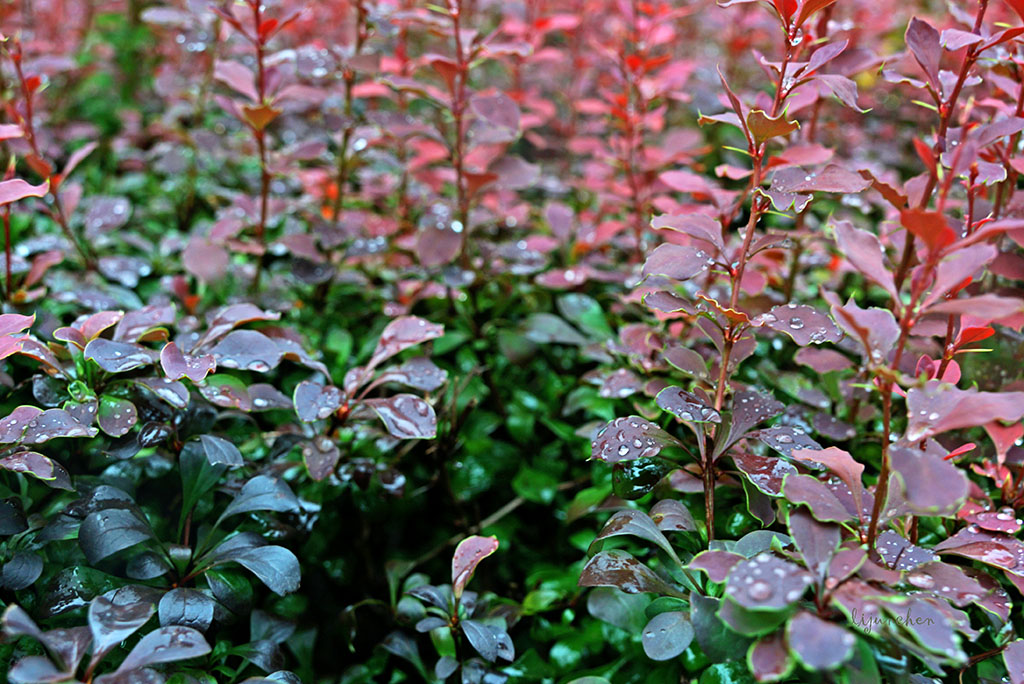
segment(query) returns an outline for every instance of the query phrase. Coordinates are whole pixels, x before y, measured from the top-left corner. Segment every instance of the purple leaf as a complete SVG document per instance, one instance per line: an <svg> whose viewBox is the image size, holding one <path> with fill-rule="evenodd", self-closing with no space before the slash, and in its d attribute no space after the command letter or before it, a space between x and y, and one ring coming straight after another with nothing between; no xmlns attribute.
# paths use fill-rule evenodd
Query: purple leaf
<svg viewBox="0 0 1024 684"><path fill-rule="evenodd" d="M24 444L40 444L56 438L79 437L92 437L97 434L97 430L82 424L73 418L68 412L61 409L48 409L28 420L20 440ZM15 417L13 413L0 422L0 434L8 434L8 428L7 419ZM17 430L18 420L11 425L13 429ZM0 441L7 441L1 438Z"/></svg>
<svg viewBox="0 0 1024 684"><path fill-rule="evenodd" d="M796 449L821 449L820 445L799 428L785 425L779 425L753 431L747 433L746 437L757 440L774 450L790 458Z"/></svg>
<svg viewBox="0 0 1024 684"><path fill-rule="evenodd" d="M142 346L133 343L117 342L98 337L87 344L84 353L85 357L93 359L103 370L112 373L119 373L154 364L154 353Z"/></svg>
<svg viewBox="0 0 1024 684"><path fill-rule="evenodd" d="M898 296L892 273L886 265L884 249L876 235L867 231L855 228L848 221L839 221L834 224L834 229L837 245L840 251L850 264L866 277L882 287L893 297Z"/></svg>
<svg viewBox="0 0 1024 684"><path fill-rule="evenodd" d="M758 681L777 681L783 679L792 669L792 660L786 646L783 632L779 630L758 640L750 649L748 653L748 663L753 674Z"/></svg>
<svg viewBox="0 0 1024 684"><path fill-rule="evenodd" d="M129 653L114 675L130 672L155 664L178 661L205 655L211 650L201 633L194 629L182 626L170 626L159 628L143 637Z"/></svg>
<svg viewBox="0 0 1024 684"><path fill-rule="evenodd" d="M931 551L915 545L892 530L886 530L878 535L876 542L876 551L889 568L900 571L909 571L923 564L937 560L937 556Z"/></svg>
<svg viewBox="0 0 1024 684"><path fill-rule="evenodd" d="M234 369L241 369L263 373L270 371L280 363L282 354L277 344L271 339L259 332L251 330L234 330L221 339L211 351L219 367Z"/></svg>
<svg viewBox="0 0 1024 684"><path fill-rule="evenodd" d="M626 552L618 550L598 552L584 567L579 580L579 586L586 587L606 586L615 587L626 593L651 593L681 597L683 594L669 585L646 566Z"/></svg>
<svg viewBox="0 0 1024 684"><path fill-rule="evenodd" d="M39 185L34 186L23 180L15 178L15 179L0 181L0 207L29 197L44 197L49 191L49 182L47 181Z"/></svg>
<svg viewBox="0 0 1024 684"><path fill-rule="evenodd" d="M714 261L708 253L699 248L668 243L664 243L655 248L647 258L642 271L644 276L657 275L665 276L678 280L686 280L707 271Z"/></svg>
<svg viewBox="0 0 1024 684"><path fill-rule="evenodd" d="M295 512L301 509L298 500L286 483L281 480L264 475L257 475L246 482L236 497L227 507L221 515L222 519L232 515L256 511Z"/></svg>
<svg viewBox="0 0 1024 684"><path fill-rule="evenodd" d="M591 458L613 464L622 461L630 461L642 458L651 458L657 455L664 446L680 446L679 441L652 422L636 416L616 418L601 429L591 444L592 449Z"/></svg>
<svg viewBox="0 0 1024 684"><path fill-rule="evenodd" d="M1007 644L1003 652L1003 659L1006 666L1011 684L1024 684L1024 639L1018 639Z"/></svg>
<svg viewBox="0 0 1024 684"><path fill-rule="evenodd" d="M739 554L721 550L707 550L696 555L686 567L705 572L712 582L720 583L724 582L733 568L739 563L745 560L744 556Z"/></svg>
<svg viewBox="0 0 1024 684"><path fill-rule="evenodd" d="M417 357L407 361L400 366L388 369L378 378L379 382L395 382L422 391L428 392L433 391L441 387L447 379L448 372L440 368L429 359L425 357Z"/></svg>
<svg viewBox="0 0 1024 684"><path fill-rule="evenodd" d="M634 536L653 543L663 550L672 558L676 558L676 554L672 546L653 520L641 511L635 510L623 510L615 513L604 526L590 546L589 553L601 547L600 541L609 537L625 535Z"/></svg>
<svg viewBox="0 0 1024 684"><path fill-rule="evenodd" d="M136 590L131 587L124 587L94 598L90 604L88 612L88 620L93 640L93 660L98 661L108 652L134 633L146 623L155 611L155 606L142 598Z"/></svg>
<svg viewBox="0 0 1024 684"><path fill-rule="evenodd" d="M841 339L842 334L828 315L809 306L791 304L774 307L768 312L758 317L756 321L772 329L790 336L798 345L819 344L826 342L836 343Z"/></svg>
<svg viewBox="0 0 1024 684"><path fill-rule="evenodd" d="M798 472L795 466L783 459L773 456L762 456L746 452L734 451L732 458L736 466L757 489L770 496L779 496L782 492L783 482L786 475Z"/></svg>
<svg viewBox="0 0 1024 684"><path fill-rule="evenodd" d="M483 559L491 555L498 549L499 543L496 537L475 536L464 538L456 548L452 559L451 572L453 592L457 602L462 595L465 587L472 576L476 568Z"/></svg>
<svg viewBox="0 0 1024 684"><path fill-rule="evenodd" d="M865 466L856 462L849 453L836 447L830 447L826 449L808 450L809 449L794 450L791 455L793 459L801 462L817 464L826 468L841 479L848 487L854 499L856 510L861 510L864 490L861 478Z"/></svg>
<svg viewBox="0 0 1024 684"><path fill-rule="evenodd" d="M172 589L161 598L158 611L161 627L174 626L182 626L191 628L201 631L208 629L214 618L215 603L213 599L198 590L178 587Z"/></svg>
<svg viewBox="0 0 1024 684"><path fill-rule="evenodd" d="M280 313L265 311L250 303L231 305L221 308L213 317L206 332L195 345L194 349L202 348L223 336L238 326L248 322L261 321L274 321L280 319Z"/></svg>
<svg viewBox="0 0 1024 684"><path fill-rule="evenodd" d="M138 418L136 407L133 403L127 400L107 395L101 395L99 399L99 405L97 417L97 421L101 430L112 437L120 437L128 433L136 423Z"/></svg>
<svg viewBox="0 0 1024 684"><path fill-rule="evenodd" d="M825 484L811 476L799 474L791 474L784 478L783 487L783 496L792 503L806 505L814 518L822 522L848 522L856 517Z"/></svg>
<svg viewBox="0 0 1024 684"><path fill-rule="evenodd" d="M90 513L82 523L78 533L78 541L89 562L94 565L112 554L150 539L153 535L149 525L130 510L123 508L110 508Z"/></svg>
<svg viewBox="0 0 1024 684"><path fill-rule="evenodd" d="M42 481L50 487L72 491L72 487L70 477L66 469L58 463L39 453L32 451L19 451L0 458L0 468L15 472L31 475Z"/></svg>
<svg viewBox="0 0 1024 684"><path fill-rule="evenodd" d="M853 634L845 629L805 611L801 611L790 619L786 631L786 638L791 650L805 667L813 671L830 670L839 666L851 657L856 640Z"/></svg>
<svg viewBox="0 0 1024 684"><path fill-rule="evenodd" d="M435 438L437 428L437 420L433 407L421 398L410 394L399 394L388 398L363 400L362 404L373 409L384 424L390 434L400 439Z"/></svg>
<svg viewBox="0 0 1024 684"><path fill-rule="evenodd" d="M906 31L905 38L907 46L933 86L939 84L939 64L942 50L939 33L927 22L914 17L910 22Z"/></svg>
<svg viewBox="0 0 1024 684"><path fill-rule="evenodd" d="M241 565L254 574L272 591L279 595L285 595L298 590L300 579L300 570L298 560L292 552L280 546L268 545L258 535L243 532L232 537L218 547L207 559L214 564L233 562Z"/></svg>
<svg viewBox="0 0 1024 684"><path fill-rule="evenodd" d="M893 472L897 474L902 485L907 506L911 511L920 515L939 516L949 515L958 510L968 494L969 483L963 472L950 462L929 451L923 451L919 448L893 445L890 450L890 455Z"/></svg>
<svg viewBox="0 0 1024 684"><path fill-rule="evenodd" d="M841 540L839 527L835 525L819 523L812 516L802 509L795 509L789 512L788 527L792 539L804 560L807 567L820 582L824 578L826 570Z"/></svg>
<svg viewBox="0 0 1024 684"><path fill-rule="evenodd" d="M658 502L650 509L649 516L656 525L658 529L664 532L673 531L696 531L696 526L689 510L680 501L673 499L665 499Z"/></svg>
<svg viewBox="0 0 1024 684"><path fill-rule="evenodd" d="M311 381L302 381L296 388L293 395L293 400L296 412L300 420L304 422L311 422L325 419L334 413L344 404L346 399L344 393L333 385L320 385Z"/></svg>
<svg viewBox="0 0 1024 684"><path fill-rule="evenodd" d="M709 422L718 423L722 421L720 413L704 402L701 398L678 387L668 387L658 393L656 402L659 407L682 420L698 423Z"/></svg>
<svg viewBox="0 0 1024 684"><path fill-rule="evenodd" d="M807 587L813 581L810 573L793 563L781 559L767 552L762 552L753 558L739 563L732 569L727 578L726 595L740 606L749 610L775 610L784 608L800 599Z"/></svg>
<svg viewBox="0 0 1024 684"><path fill-rule="evenodd" d="M906 437L909 442L916 442L947 431L983 425L996 420L1015 422L1024 417L1024 392L980 392L975 389L961 390L934 380L928 382L924 388L911 388L907 394L907 412L909 416Z"/></svg>
<svg viewBox="0 0 1024 684"><path fill-rule="evenodd" d="M182 352L173 341L167 343L160 353L160 360L162 368L169 379L176 380L187 376L193 383L199 383L210 373L216 371L216 361L213 355L207 354L193 356Z"/></svg>
<svg viewBox="0 0 1024 684"><path fill-rule="evenodd" d="M823 297L829 302L834 320L850 335L860 340L872 362L876 364L882 363L899 338L900 328L892 312L887 309L875 308L862 309L851 300L844 306L840 304L837 296L830 292L823 292Z"/></svg>
<svg viewBox="0 0 1024 684"><path fill-rule="evenodd" d="M393 320L383 330L375 350L368 364L368 368L374 368L382 362L408 348L441 336L444 331L443 326L431 323L421 318L413 316L405 316Z"/></svg>
<svg viewBox="0 0 1024 684"><path fill-rule="evenodd" d="M304 445L302 450L304 462L311 477L317 481L323 480L333 472L340 457L340 452L334 441L323 435L318 435Z"/></svg>

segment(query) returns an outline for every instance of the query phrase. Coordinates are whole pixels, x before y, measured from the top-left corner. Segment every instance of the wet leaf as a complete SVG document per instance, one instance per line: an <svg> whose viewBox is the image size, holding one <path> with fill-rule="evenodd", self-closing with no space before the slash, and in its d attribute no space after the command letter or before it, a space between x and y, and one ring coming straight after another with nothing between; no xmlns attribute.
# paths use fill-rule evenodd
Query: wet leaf
<svg viewBox="0 0 1024 684"><path fill-rule="evenodd" d="M649 511L650 518L656 525L658 529L664 532L673 531L696 531L696 526L690 512L681 501L671 499L665 499L656 503Z"/></svg>
<svg viewBox="0 0 1024 684"><path fill-rule="evenodd" d="M714 259L706 252L695 247L677 245L670 243L664 243L655 248L646 259L643 269L643 275L647 276L656 275L669 277L678 280L687 280L707 271L714 263Z"/></svg>
<svg viewBox="0 0 1024 684"><path fill-rule="evenodd" d="M805 346L809 344L820 344L826 342L837 343L843 335L830 317L825 313L806 305L791 304L774 307L768 312L758 317L756 321L765 326L789 336L800 346Z"/></svg>
<svg viewBox="0 0 1024 684"><path fill-rule="evenodd" d="M656 456L665 446L679 446L680 442L652 422L636 416L617 418L603 427L591 444L591 458L613 464L622 461L628 461Z"/></svg>
<svg viewBox="0 0 1024 684"><path fill-rule="evenodd" d="M309 381L303 381L297 385L293 395L293 400L296 412L300 420L304 422L311 422L325 419L334 413L345 401L345 395L340 389L332 385L322 385Z"/></svg>
<svg viewBox="0 0 1024 684"><path fill-rule="evenodd" d="M73 491L70 476L63 466L49 458L37 452L31 451L17 451L0 459L0 468L15 472L31 475L51 487Z"/></svg>
<svg viewBox="0 0 1024 684"><path fill-rule="evenodd" d="M511 662L515 656L513 643L507 632L498 626L471 619L463 620L460 624L463 632L474 649L489 662L495 662L499 657Z"/></svg>
<svg viewBox="0 0 1024 684"><path fill-rule="evenodd" d="M742 607L751 610L776 610L784 608L800 599L807 587L813 581L810 573L795 564L781 559L767 552L762 552L753 558L738 563L729 574L727 581L726 595Z"/></svg>
<svg viewBox="0 0 1024 684"><path fill-rule="evenodd" d="M792 426L780 425L753 431L747 433L746 437L757 440L774 450L788 457L792 457L794 451L800 449L810 449L821 450L821 446L801 429Z"/></svg>
<svg viewBox="0 0 1024 684"><path fill-rule="evenodd" d="M128 433L138 420L137 410L134 404L128 400L108 395L100 395L97 421L102 431L113 437L119 437Z"/></svg>
<svg viewBox="0 0 1024 684"><path fill-rule="evenodd" d="M688 564L688 568L704 571L712 582L720 583L725 582L728 575L737 564L745 560L744 556L724 550L706 550L696 555Z"/></svg>
<svg viewBox="0 0 1024 684"><path fill-rule="evenodd" d="M396 382L411 388L427 392L433 391L441 387L447 379L448 372L440 368L429 359L425 357L417 357L407 361L398 367L389 369L380 375L379 382Z"/></svg>
<svg viewBox="0 0 1024 684"><path fill-rule="evenodd" d="M886 530L879 534L876 540L876 551L890 569L905 571L913 570L920 565L937 560L937 556L931 551L913 544L892 530Z"/></svg>
<svg viewBox="0 0 1024 684"><path fill-rule="evenodd" d="M150 539L153 535L148 523L141 519L132 511L122 508L109 508L110 509L96 511L88 515L82 523L78 533L78 541L89 562L94 565L112 554Z"/></svg>
<svg viewBox="0 0 1024 684"><path fill-rule="evenodd" d="M368 368L374 368L382 362L408 348L441 336L444 332L443 326L431 323L421 318L413 316L407 316L394 319L383 330L375 350L368 364Z"/></svg>
<svg viewBox="0 0 1024 684"><path fill-rule="evenodd" d="M188 627L179 626L159 627L143 637L129 653L115 674L130 672L155 664L178 661L205 655L211 650L201 633Z"/></svg>
<svg viewBox="0 0 1024 684"><path fill-rule="evenodd" d="M908 441L915 442L947 431L982 425L997 420L1015 422L1024 417L1024 392L980 392L973 388L964 391L932 379L922 388L911 388L907 393L908 422L906 436Z"/></svg>
<svg viewBox="0 0 1024 684"><path fill-rule="evenodd" d="M146 388L166 403L177 409L187 409L190 397L187 387L181 382L167 378L153 377L135 379L136 384Z"/></svg>
<svg viewBox="0 0 1024 684"><path fill-rule="evenodd" d="M619 550L598 552L584 567L579 580L579 585L585 587L607 586L617 588L627 593L651 593L682 597L682 593L672 587L659 577L649 568L626 552Z"/></svg>
<svg viewBox="0 0 1024 684"><path fill-rule="evenodd" d="M786 475L798 472L795 466L780 458L772 456L761 456L751 453L734 451L732 455L733 461L737 467L758 490L770 496L780 496Z"/></svg>
<svg viewBox="0 0 1024 684"><path fill-rule="evenodd" d="M165 627L175 625L189 627L204 632L208 629L213 620L215 603L210 597L203 593L194 589L178 587L168 592L161 598L158 609L160 624Z"/></svg>
<svg viewBox="0 0 1024 684"><path fill-rule="evenodd" d="M786 677L791 671L793 667L793 661L787 648L783 632L781 630L762 638L752 645L747 654L747 664L751 671L759 682L771 682L778 681Z"/></svg>
<svg viewBox="0 0 1024 684"><path fill-rule="evenodd" d="M300 572L298 560L292 552L280 546L267 545L259 536L249 533L240 533L224 542L209 556L209 560L216 564L231 562L238 563L254 574L272 591L279 595L285 595L295 591L299 588Z"/></svg>
<svg viewBox="0 0 1024 684"><path fill-rule="evenodd" d="M382 399L364 399L363 404L373 409L384 424L390 434L400 439L435 438L437 428L437 419L432 406L419 397L409 394L400 394Z"/></svg>
<svg viewBox="0 0 1024 684"><path fill-rule="evenodd" d="M145 347L133 343L117 342L101 338L97 338L88 343L84 352L85 357L93 360L105 371L113 373L119 373L154 364L154 353Z"/></svg>
<svg viewBox="0 0 1024 684"><path fill-rule="evenodd" d="M668 387L658 393L656 400L657 405L682 420L699 423L706 422L721 423L721 414L706 403L699 397L677 387Z"/></svg>
<svg viewBox="0 0 1024 684"><path fill-rule="evenodd" d="M659 613L649 621L642 632L642 645L647 656L653 660L659 661L670 660L680 655L690 645L694 637L694 629L685 613L676 611Z"/></svg>
<svg viewBox="0 0 1024 684"><path fill-rule="evenodd" d="M456 601L460 599L467 584L479 563L485 558L493 554L498 548L498 541L496 537L470 536L460 542L453 555L451 570L453 591Z"/></svg>
<svg viewBox="0 0 1024 684"><path fill-rule="evenodd" d="M232 515L256 511L295 512L301 508L298 499L284 481L264 475L258 475L247 481L233 501L227 506L222 515L222 519Z"/></svg>
<svg viewBox="0 0 1024 684"><path fill-rule="evenodd" d="M806 505L814 518L821 522L847 522L856 518L855 513L849 511L830 489L824 484L812 476L799 474L790 474L784 478L783 487L783 496L792 503Z"/></svg>
<svg viewBox="0 0 1024 684"><path fill-rule="evenodd" d="M615 536L625 535L634 536L653 543L663 550L671 557L679 561L672 546L653 520L641 511L633 510L624 510L617 512L611 517L598 534L590 547L590 553L601 546L601 540Z"/></svg>
<svg viewBox="0 0 1024 684"><path fill-rule="evenodd" d="M271 339L259 332L251 330L234 330L220 340L211 351L219 367L234 369L240 369L263 373L270 371L278 365L282 358L282 354L277 344Z"/></svg>
<svg viewBox="0 0 1024 684"><path fill-rule="evenodd" d="M892 468L902 486L907 506L913 512L924 515L948 515L958 510L968 493L969 483L963 472L950 462L943 459L933 453L913 447L893 446L890 450Z"/></svg>
<svg viewBox="0 0 1024 684"><path fill-rule="evenodd" d="M155 612L155 606L141 597L132 587L125 587L97 597L89 604L88 620L93 640L93 659L97 661L144 625Z"/></svg>
<svg viewBox="0 0 1024 684"><path fill-rule="evenodd" d="M168 378L172 380L177 380L183 377L188 377L193 383L199 383L210 373L216 371L216 361L213 355L209 354L194 356L182 352L173 341L167 343L162 350L160 356L161 367Z"/></svg>

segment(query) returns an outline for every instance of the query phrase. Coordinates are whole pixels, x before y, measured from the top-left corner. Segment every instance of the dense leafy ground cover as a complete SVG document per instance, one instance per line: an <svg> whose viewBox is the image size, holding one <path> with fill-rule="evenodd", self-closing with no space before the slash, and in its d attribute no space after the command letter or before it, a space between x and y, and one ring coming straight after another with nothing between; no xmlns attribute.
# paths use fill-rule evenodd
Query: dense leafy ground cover
<svg viewBox="0 0 1024 684"><path fill-rule="evenodd" d="M518 682L1024 682L1024 545L1019 538L1024 505L1024 254L1024 154L1024 1L923 2L574 0L334 2L21 0L0 5L2 289L0 332L0 598L4 605L0 676L11 682Z"/></svg>

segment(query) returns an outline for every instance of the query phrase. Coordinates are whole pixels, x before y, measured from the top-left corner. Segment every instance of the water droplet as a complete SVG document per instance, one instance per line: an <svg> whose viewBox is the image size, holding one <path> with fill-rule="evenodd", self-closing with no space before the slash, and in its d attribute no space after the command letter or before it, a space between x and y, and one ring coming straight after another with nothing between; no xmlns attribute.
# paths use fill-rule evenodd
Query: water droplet
<svg viewBox="0 0 1024 684"><path fill-rule="evenodd" d="M748 595L756 601L764 601L770 598L774 592L772 586L766 582L762 581L756 581L748 588Z"/></svg>
<svg viewBox="0 0 1024 684"><path fill-rule="evenodd" d="M794 330L799 330L805 327L803 320L797 317L795 317L790 320L789 324L790 328Z"/></svg>

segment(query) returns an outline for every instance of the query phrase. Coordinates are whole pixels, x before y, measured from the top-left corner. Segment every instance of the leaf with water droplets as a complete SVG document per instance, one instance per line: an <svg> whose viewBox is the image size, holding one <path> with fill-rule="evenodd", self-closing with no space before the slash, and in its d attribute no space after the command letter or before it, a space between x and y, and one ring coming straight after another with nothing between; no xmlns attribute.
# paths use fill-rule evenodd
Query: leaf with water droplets
<svg viewBox="0 0 1024 684"><path fill-rule="evenodd" d="M293 409L293 400L281 392L271 384L263 383L256 383L247 388L250 396L253 412L259 411L280 410L289 410Z"/></svg>
<svg viewBox="0 0 1024 684"><path fill-rule="evenodd" d="M154 664L178 661L201 656L210 652L210 647L201 633L194 629L182 626L166 626L149 633L141 639L127 656L114 675L135 671Z"/></svg>
<svg viewBox="0 0 1024 684"><path fill-rule="evenodd" d="M491 555L498 549L499 543L496 537L486 537L475 535L462 540L456 548L452 559L451 572L453 592L457 601L462 595L465 587L472 576L476 568L483 559Z"/></svg>
<svg viewBox="0 0 1024 684"><path fill-rule="evenodd" d="M913 544L908 540L891 530L886 530L879 534L876 540L876 550L881 558L890 569L902 571L909 571L924 563L928 563L937 560L937 556L932 551Z"/></svg>
<svg viewBox="0 0 1024 684"><path fill-rule="evenodd" d="M830 304L832 315L837 324L849 334L860 340L870 360L875 364L882 364L900 336L900 328L892 312L888 309L874 308L861 309L851 298L846 305L841 305L837 296L829 291L823 291L822 296Z"/></svg>
<svg viewBox="0 0 1024 684"><path fill-rule="evenodd" d="M411 388L427 392L433 391L441 387L447 379L448 372L440 368L429 359L425 357L416 357L407 361L400 366L386 370L377 380L381 382L396 382Z"/></svg>
<svg viewBox="0 0 1024 684"><path fill-rule="evenodd" d="M735 450L731 455L736 466L757 489L770 496L780 496L782 492L783 482L786 475L798 472L795 466L780 458L773 456L761 456L756 454Z"/></svg>
<svg viewBox="0 0 1024 684"><path fill-rule="evenodd" d="M696 526L690 512L682 502L674 499L665 499L656 503L649 511L649 516L656 525L658 529L664 532L673 531L696 531Z"/></svg>
<svg viewBox="0 0 1024 684"><path fill-rule="evenodd" d="M175 308L173 304L156 304L129 311L118 321L112 336L113 340L120 342L135 342L153 337L166 340L166 331L162 328L175 322ZM83 326L82 331L88 339L99 334L99 330L93 333Z"/></svg>
<svg viewBox="0 0 1024 684"><path fill-rule="evenodd" d="M127 508L108 508L93 512L86 517L79 528L78 537L79 544L91 564L95 565L112 554L150 539L153 535L148 523Z"/></svg>
<svg viewBox="0 0 1024 684"><path fill-rule="evenodd" d="M113 437L120 437L128 433L137 421L138 417L135 405L126 399L105 395L101 395L99 399L99 405L97 418L99 426L105 433Z"/></svg>
<svg viewBox="0 0 1024 684"><path fill-rule="evenodd" d="M173 341L167 343L162 350L160 356L161 367L169 379L176 380L187 376L193 383L199 383L210 373L216 371L216 360L212 354L192 355L183 353Z"/></svg>
<svg viewBox="0 0 1024 684"><path fill-rule="evenodd" d="M962 390L936 380L931 380L922 388L911 388L907 393L908 422L906 436L907 441L915 442L947 431L984 425L993 421L1018 422L1024 415L1024 392L979 392L974 388Z"/></svg>
<svg viewBox="0 0 1024 684"><path fill-rule="evenodd" d="M606 398L626 398L642 390L644 384L643 380L629 369L618 369L605 377L599 390L599 396Z"/></svg>
<svg viewBox="0 0 1024 684"><path fill-rule="evenodd" d="M221 516L222 519L235 514L257 511L296 512L300 509L299 500L284 481L264 475L257 475L246 482L236 497L227 507Z"/></svg>
<svg viewBox="0 0 1024 684"><path fill-rule="evenodd" d="M650 253L645 262L642 273L646 276L656 275L669 277L678 280L686 280L707 271L714 262L711 256L706 252L695 247L678 245L670 243L663 243L657 247Z"/></svg>
<svg viewBox="0 0 1024 684"><path fill-rule="evenodd" d="M507 632L499 626L483 622L479 620L469 619L460 622L461 627L469 642L484 659L490 662L495 662L498 657L511 662L515 656L513 643Z"/></svg>
<svg viewBox="0 0 1024 684"><path fill-rule="evenodd" d="M839 666L851 657L856 640L853 634L841 627L805 611L800 611L790 619L786 631L787 641L792 651L804 666L813 671L830 670Z"/></svg>
<svg viewBox="0 0 1024 684"><path fill-rule="evenodd" d="M751 559L740 562L730 572L727 579L726 595L740 606L749 610L777 610L785 608L800 599L807 587L812 581L812 575L798 565L781 559L767 552L761 552Z"/></svg>
<svg viewBox="0 0 1024 684"><path fill-rule="evenodd" d="M224 408L236 408L246 412L252 409L252 399L248 393L246 385L238 378L232 375L223 373L207 377L206 382L198 387L203 397L216 406Z"/></svg>
<svg viewBox="0 0 1024 684"><path fill-rule="evenodd" d="M794 450L791 455L793 459L799 462L814 464L824 467L837 476L848 486L857 506L857 510L861 510L861 502L863 497L864 489L861 478L865 466L856 462L849 453L836 447L830 447L826 449L806 449Z"/></svg>
<svg viewBox="0 0 1024 684"><path fill-rule="evenodd" d="M601 551L588 561L579 578L579 587L595 587L599 586L616 587L627 593L652 593L680 597L686 595L674 588L639 561L629 554L620 550Z"/></svg>
<svg viewBox="0 0 1024 684"><path fill-rule="evenodd" d="M19 440L24 444L41 444L56 438L83 437L94 437L98 431L94 428L85 426L73 418L70 413L61 409L48 409L30 418L24 426ZM12 432L16 432L20 422L14 414L24 407L19 407L0 423L0 434L8 435ZM13 419L11 423L6 423L8 418ZM0 441L8 441L4 437Z"/></svg>
<svg viewBox="0 0 1024 684"><path fill-rule="evenodd" d="M381 333L378 343L367 366L372 369L385 360L408 348L439 337L445 332L442 325L434 324L415 316L403 316L395 319L388 324Z"/></svg>
<svg viewBox="0 0 1024 684"><path fill-rule="evenodd" d="M155 606L150 602L143 599L133 587L124 587L94 598L90 604L88 612L88 621L93 640L93 659L98 660L144 625L155 612Z"/></svg>
<svg viewBox="0 0 1024 684"><path fill-rule="evenodd" d="M963 569L958 566L938 561L932 561L919 565L906 575L906 581L917 589L931 592L946 599L958 607L964 607L974 604L984 595L988 594L988 590L980 583L966 574Z"/></svg>
<svg viewBox="0 0 1024 684"><path fill-rule="evenodd" d="M650 421L636 416L618 417L603 427L592 442L591 458L614 464L623 461L628 461L656 456L665 446L681 446L681 442Z"/></svg>
<svg viewBox="0 0 1024 684"><path fill-rule="evenodd" d="M242 466L244 462L240 451L232 442L216 436L207 434L202 434L197 438L200 449L206 457L208 463L213 466L222 465L230 467ZM246 491L244 486L242 492Z"/></svg>
<svg viewBox="0 0 1024 684"><path fill-rule="evenodd" d="M652 542L664 551L672 558L678 562L678 558L672 546L653 520L647 515L641 511L629 509L616 512L604 526L590 546L587 553L592 553L603 546L601 541L610 537L624 535L634 536Z"/></svg>
<svg viewBox="0 0 1024 684"><path fill-rule="evenodd" d="M215 601L206 594L194 589L177 587L172 589L161 598L158 610L160 623L163 627L176 625L188 627L202 631L207 630L214 619Z"/></svg>
<svg viewBox="0 0 1024 684"><path fill-rule="evenodd" d="M190 397L187 387L180 381L153 376L134 379L136 384L146 388L160 399L175 408L185 410L188 406Z"/></svg>
<svg viewBox="0 0 1024 684"><path fill-rule="evenodd" d="M812 476L793 473L786 476L783 482L783 494L786 499L795 504L802 504L807 506L814 518L822 522L847 522L856 518L855 513L851 512L827 486Z"/></svg>
<svg viewBox="0 0 1024 684"><path fill-rule="evenodd" d="M677 470L676 464L660 458L640 458L638 459L615 463L612 472L612 491L615 496L628 500L636 500L651 492L671 471L684 472Z"/></svg>
<svg viewBox="0 0 1024 684"><path fill-rule="evenodd" d="M745 437L757 440L774 450L790 458L794 451L800 449L821 449L822 447L802 430L793 426L780 425L749 432Z"/></svg>
<svg viewBox="0 0 1024 684"><path fill-rule="evenodd" d="M744 390L733 395L728 431L722 430L716 437L714 452L715 458L726 452L735 443L746 436L751 429L758 424L775 416L782 412L784 405L769 394L753 390Z"/></svg>
<svg viewBox="0 0 1024 684"><path fill-rule="evenodd" d="M952 463L931 452L912 447L900 446L893 446L890 450L892 468L902 486L907 506L913 512L923 515L949 515L958 510L968 493L969 483L964 473Z"/></svg>
<svg viewBox="0 0 1024 684"><path fill-rule="evenodd" d="M345 401L345 395L340 389L332 385L323 385L310 381L303 381L297 385L293 395L293 400L296 412L300 421L309 422L325 419L339 409Z"/></svg>
<svg viewBox="0 0 1024 684"><path fill-rule="evenodd" d="M154 353L145 347L133 343L117 342L98 337L87 344L84 353L85 357L93 360L105 371L113 373L119 373L154 364Z"/></svg>
<svg viewBox="0 0 1024 684"><path fill-rule="evenodd" d="M729 574L736 565L746 559L740 554L722 550L707 550L696 555L690 562L687 567L691 569L695 569L706 573L710 581L717 583L725 582Z"/></svg>
<svg viewBox="0 0 1024 684"><path fill-rule="evenodd" d="M318 435L304 445L302 450L304 462L311 477L317 481L323 480L333 472L340 458L340 452L334 441L323 435Z"/></svg>
<svg viewBox="0 0 1024 684"><path fill-rule="evenodd" d="M221 339L211 351L219 367L234 369L240 369L263 373L270 371L280 363L282 354L277 344L271 339L259 332L251 330L234 330Z"/></svg>
<svg viewBox="0 0 1024 684"><path fill-rule="evenodd" d="M656 400L657 405L682 420L699 423L708 422L720 423L721 419L720 413L706 403L701 398L678 387L667 387L658 393Z"/></svg>
<svg viewBox="0 0 1024 684"><path fill-rule="evenodd" d="M400 439L434 438L436 436L437 420L433 407L422 398L409 394L398 394L388 398L363 400L362 404L373 409L384 424L390 434Z"/></svg>
<svg viewBox="0 0 1024 684"><path fill-rule="evenodd" d="M642 643L644 651L649 658L656 661L663 661L675 658L688 648L694 637L694 629L686 614L680 611L671 611L658 614L649 621L642 632Z"/></svg>
<svg viewBox="0 0 1024 684"><path fill-rule="evenodd" d="M837 343L843 335L830 317L825 313L806 305L791 305L774 306L770 311L760 316L754 320L765 326L789 336L800 346L828 342Z"/></svg>
<svg viewBox="0 0 1024 684"><path fill-rule="evenodd" d="M1009 680L1011 684L1024 684L1024 639L1017 639L1007 644L1003 652L1003 660L1008 672Z"/></svg>
<svg viewBox="0 0 1024 684"><path fill-rule="evenodd" d="M44 455L33 451L17 451L0 459L0 468L10 471L31 475L53 488L69 490L73 490L69 474L63 466Z"/></svg>

